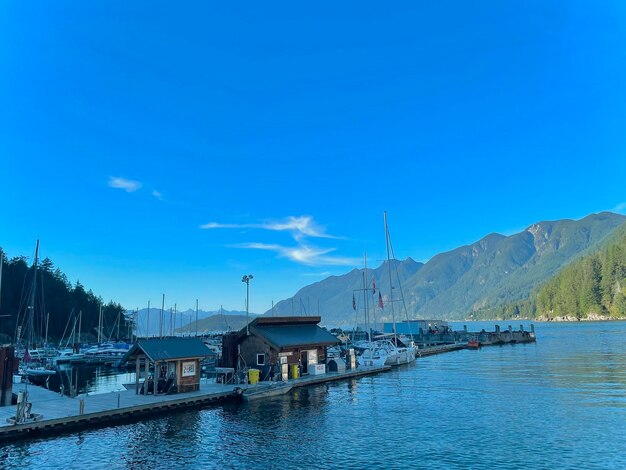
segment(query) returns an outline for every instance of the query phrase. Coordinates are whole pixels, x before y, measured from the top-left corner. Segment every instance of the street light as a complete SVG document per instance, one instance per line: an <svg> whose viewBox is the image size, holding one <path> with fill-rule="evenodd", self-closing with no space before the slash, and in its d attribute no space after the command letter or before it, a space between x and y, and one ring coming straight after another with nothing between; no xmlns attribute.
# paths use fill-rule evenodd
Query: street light
<svg viewBox="0 0 626 470"><path fill-rule="evenodd" d="M242 278L242 282L246 283L246 322L247 320L246 327L246 334L248 337L249 333L249 282L253 279L253 275L249 274L251 275L244 275Z"/></svg>

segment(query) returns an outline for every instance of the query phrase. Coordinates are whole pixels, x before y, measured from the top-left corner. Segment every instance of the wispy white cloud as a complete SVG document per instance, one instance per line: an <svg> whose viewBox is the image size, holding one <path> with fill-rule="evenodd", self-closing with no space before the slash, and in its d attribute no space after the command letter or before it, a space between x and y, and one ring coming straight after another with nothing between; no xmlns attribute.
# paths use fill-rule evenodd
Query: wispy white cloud
<svg viewBox="0 0 626 470"><path fill-rule="evenodd" d="M154 189L151 194L152 194L153 198L154 197L160 201L164 200L162 195L158 190Z"/></svg>
<svg viewBox="0 0 626 470"><path fill-rule="evenodd" d="M300 264L311 266L342 266L355 265L360 262L358 259L328 255L336 249L334 248L321 248L312 246L302 245L294 247L290 247L276 244L254 243L246 243L230 245L237 248L274 251L281 257L289 259Z"/></svg>
<svg viewBox="0 0 626 470"><path fill-rule="evenodd" d="M230 245L237 248L272 251L277 253L278 257L285 258L300 264L310 266L345 266L359 264L359 260L351 258L332 255L336 248L321 248L305 242L307 238L342 239L343 237L334 236L327 233L325 228L316 222L311 216L304 215L302 216L291 216L278 220L272 220L259 223L249 223L239 224L212 222L201 225L200 229L256 229L289 233L296 242L296 246L287 246L279 244L252 242Z"/></svg>
<svg viewBox="0 0 626 470"><path fill-rule="evenodd" d="M307 277L327 277L331 276L332 273L329 271L324 271L322 272L316 272L302 273L302 276Z"/></svg>
<svg viewBox="0 0 626 470"><path fill-rule="evenodd" d="M251 228L268 230L273 231L287 231L291 233L294 239L299 241L304 237L338 239L343 238L327 234L324 227L317 224L311 216L290 216L283 220L269 221L261 223L235 224L212 222L207 223L200 226L201 229L214 229Z"/></svg>
<svg viewBox="0 0 626 470"><path fill-rule="evenodd" d="M142 187L142 183L138 181L134 180L127 179L122 177L114 177L109 177L108 186L112 188L120 189L124 190L129 193L136 191Z"/></svg>
<svg viewBox="0 0 626 470"><path fill-rule="evenodd" d="M623 202L618 204L613 208L609 211L622 214L626 212L626 202Z"/></svg>

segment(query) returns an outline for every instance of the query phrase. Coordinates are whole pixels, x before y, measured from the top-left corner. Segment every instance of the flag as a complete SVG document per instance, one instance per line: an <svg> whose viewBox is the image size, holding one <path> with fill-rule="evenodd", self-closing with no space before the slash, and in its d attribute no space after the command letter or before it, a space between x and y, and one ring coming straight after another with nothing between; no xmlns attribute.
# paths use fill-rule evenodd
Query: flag
<svg viewBox="0 0 626 470"><path fill-rule="evenodd" d="M353 292L352 306L354 311L355 309L356 311L356 302L355 297Z"/></svg>
<svg viewBox="0 0 626 470"><path fill-rule="evenodd" d="M382 297L380 292L379 290L379 295L378 304L379 308L383 309L384 308L383 306L383 302Z"/></svg>
<svg viewBox="0 0 626 470"><path fill-rule="evenodd" d="M372 279L373 287L373 295L375 295L376 291L376 289L375 278Z"/></svg>

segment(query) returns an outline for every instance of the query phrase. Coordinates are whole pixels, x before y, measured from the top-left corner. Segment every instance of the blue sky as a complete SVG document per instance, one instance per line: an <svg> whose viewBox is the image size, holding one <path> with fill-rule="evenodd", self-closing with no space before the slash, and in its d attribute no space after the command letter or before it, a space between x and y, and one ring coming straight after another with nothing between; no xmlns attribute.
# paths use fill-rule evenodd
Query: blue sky
<svg viewBox="0 0 626 470"><path fill-rule="evenodd" d="M252 274L250 308L259 313L308 284L359 267L365 250L373 265L384 259L383 211L387 211L397 256L425 261L435 254L474 241L491 232L514 233L539 220L579 218L593 212L626 209L626 5L622 2L401 2L383 6L380 2L264 3L192 2L176 6L168 2L3 2L0 6L0 141L2 216L0 220L0 244L9 256L32 255L36 238L41 238L41 251L74 280L130 308L158 304L164 292L167 306L192 307L197 297L203 309L245 309L243 274Z"/></svg>

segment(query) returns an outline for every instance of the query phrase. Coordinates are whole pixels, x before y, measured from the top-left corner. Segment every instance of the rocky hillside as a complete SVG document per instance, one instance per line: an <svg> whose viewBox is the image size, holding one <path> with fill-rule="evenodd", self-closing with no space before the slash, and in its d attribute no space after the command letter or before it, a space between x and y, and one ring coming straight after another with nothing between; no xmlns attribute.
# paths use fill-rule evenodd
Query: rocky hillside
<svg viewBox="0 0 626 470"><path fill-rule="evenodd" d="M409 259L397 262L399 279L410 318L431 318L464 319L475 311L506 304L527 298L532 290L553 276L567 264L596 249L626 220L625 216L604 212L576 220L543 221L532 225L521 232L510 236L491 234L476 242L435 256L424 265ZM328 324L354 324L356 314L352 309L352 293L362 286L362 270L356 269L344 275L331 277L303 288L292 298L281 301L275 306L275 313L281 315L312 313L317 315L318 301L323 321ZM386 300L390 294L386 266L384 262L379 268L368 271L368 278L374 277ZM398 298L398 285L394 273L394 298ZM389 318L389 308L376 313Z"/></svg>

